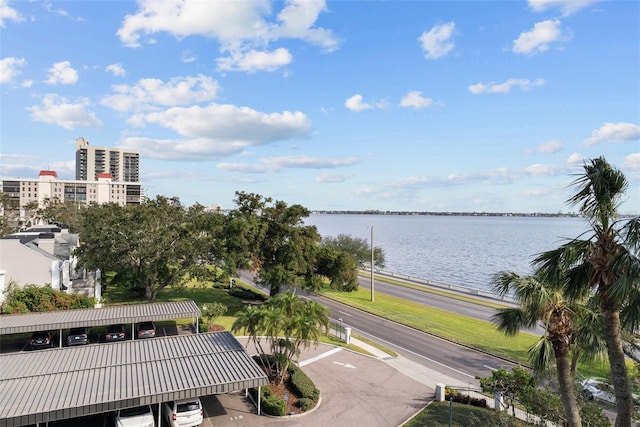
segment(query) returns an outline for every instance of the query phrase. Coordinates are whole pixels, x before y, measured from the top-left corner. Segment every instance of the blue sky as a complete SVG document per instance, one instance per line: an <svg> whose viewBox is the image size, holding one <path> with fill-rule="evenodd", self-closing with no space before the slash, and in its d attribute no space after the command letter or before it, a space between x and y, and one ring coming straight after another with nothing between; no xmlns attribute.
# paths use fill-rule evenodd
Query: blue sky
<svg viewBox="0 0 640 427"><path fill-rule="evenodd" d="M278 2L162 0L144 1L0 1L0 174L4 177L36 178L40 169L55 169L61 178L74 179L75 138L84 136L92 145L130 148L141 152L141 180L148 195L178 196L186 204L198 203L232 208L235 191L253 192L311 209L528 212L567 212L568 185L586 159L603 156L626 175L630 184L621 212L640 213L640 3L636 1L554 0L504 1L290 1Z"/></svg>

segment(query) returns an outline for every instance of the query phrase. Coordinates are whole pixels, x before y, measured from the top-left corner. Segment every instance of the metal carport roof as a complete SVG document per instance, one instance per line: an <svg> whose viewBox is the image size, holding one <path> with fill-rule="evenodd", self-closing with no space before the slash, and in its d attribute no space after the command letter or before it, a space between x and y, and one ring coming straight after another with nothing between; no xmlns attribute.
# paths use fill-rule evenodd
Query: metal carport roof
<svg viewBox="0 0 640 427"><path fill-rule="evenodd" d="M225 393L268 384L267 376L230 332L214 332L203 334L185 335L70 348L61 348L0 355L0 427L21 426L112 411L117 409L205 395Z"/></svg>
<svg viewBox="0 0 640 427"><path fill-rule="evenodd" d="M84 327L99 326L120 323L138 323L144 321L151 321L168 320L201 317L201 311L195 302L191 301L169 302L111 306L99 308L68 310L49 312L4 315L0 315L0 335L8 334L72 328L77 327Z"/></svg>

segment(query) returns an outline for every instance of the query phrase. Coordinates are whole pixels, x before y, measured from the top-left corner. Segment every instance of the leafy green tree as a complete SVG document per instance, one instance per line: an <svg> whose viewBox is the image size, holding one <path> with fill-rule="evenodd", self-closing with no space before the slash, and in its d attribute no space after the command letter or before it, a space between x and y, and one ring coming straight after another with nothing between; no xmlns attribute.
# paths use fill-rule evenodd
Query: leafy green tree
<svg viewBox="0 0 640 427"><path fill-rule="evenodd" d="M371 244L365 239L344 234L340 234L335 237L323 237L322 242L322 246L331 248L348 253L353 257L359 269L363 269L370 265L371 261ZM374 246L373 250L374 254L374 266L383 270L385 266L385 256L384 252L380 247Z"/></svg>
<svg viewBox="0 0 640 427"><path fill-rule="evenodd" d="M120 206L116 204L91 205L82 214L80 235L82 244L77 252L79 268L85 268L116 272L114 282L141 289L146 299L150 302L154 301L159 291L167 286L180 283L186 277L196 278L202 275L209 275L206 265L212 255L209 234L198 229L199 220L204 211L203 206L195 205L186 209L177 199L159 196L138 205Z"/></svg>
<svg viewBox="0 0 640 427"><path fill-rule="evenodd" d="M507 402L508 406L512 408L515 416L515 405L516 401L520 401L523 395L531 388L537 386L534 377L524 368L516 366L509 372L503 368L492 371L491 377L475 377L479 380L482 391L495 393L496 392L500 393Z"/></svg>
<svg viewBox="0 0 640 427"><path fill-rule="evenodd" d="M343 291L354 291L358 289L358 272L356 264L353 258L349 253L327 246L322 246L318 251L315 266L315 273L327 277L330 281L330 286L335 289Z"/></svg>
<svg viewBox="0 0 640 427"><path fill-rule="evenodd" d="M574 393L574 378L571 372L570 353L577 332L576 319L586 308L578 302L565 299L561 282L549 283L536 276L521 276L512 272L501 272L493 276L493 289L502 296L512 292L520 307L511 307L499 309L494 318L498 328L508 335L516 335L520 329L536 327L540 322L544 330L544 334L537 343L529 349L529 357L535 372L541 373L548 369L550 362L554 359L561 400L569 425L573 427L580 427L582 422L576 397Z"/></svg>
<svg viewBox="0 0 640 427"><path fill-rule="evenodd" d="M227 255L235 258L230 262L239 267L247 265L256 272L260 284L269 288L271 297L277 295L283 287L307 286L312 276L316 251L320 241L320 237L315 226L304 226L304 219L311 213L301 205L288 205L282 201L272 202L270 198L263 198L259 195L237 192L235 202L238 206L229 216L229 225L227 229Z"/></svg>
<svg viewBox="0 0 640 427"><path fill-rule="evenodd" d="M19 231L20 227L20 215L19 200L11 197L9 193L0 192L0 208L2 215L0 215L0 237L2 237Z"/></svg>
<svg viewBox="0 0 640 427"><path fill-rule="evenodd" d="M203 305L201 309L202 313L202 317L206 319L206 323L208 328L210 328L215 320L219 317L224 315L227 312L228 308L227 306L218 302L214 302Z"/></svg>
<svg viewBox="0 0 640 427"><path fill-rule="evenodd" d="M299 355L301 348L307 348L311 345L317 345L322 334L327 332L329 327L329 317L327 308L313 301L300 299L291 291L269 298L261 307L254 307L248 306L238 317L232 326L232 332L244 331L258 350L260 363L271 380L280 384L286 379L287 371L293 357ZM267 341L267 347L263 346L263 341Z"/></svg>
<svg viewBox="0 0 640 427"><path fill-rule="evenodd" d="M70 233L77 233L80 226L80 218L85 205L71 201L61 201L58 197L52 198L45 198L40 206L37 210L37 215L44 223L51 224L57 224L67 226Z"/></svg>
<svg viewBox="0 0 640 427"><path fill-rule="evenodd" d="M640 320L639 308L629 305L638 301L638 288L640 284L640 260L638 256L640 245L640 217L621 219L618 214L619 205L628 187L627 179L619 170L611 166L602 156L584 163L583 170L572 183L577 192L567 201L571 207L578 206L581 214L589 221L591 232L574 239L556 249L541 254L533 261L541 275L546 276L545 280L552 282L562 280L568 297L580 299L593 292L598 298L603 318L605 339L615 393L617 410L616 427L631 427L633 403L622 341L622 326L635 330ZM621 320L621 312L626 313Z"/></svg>

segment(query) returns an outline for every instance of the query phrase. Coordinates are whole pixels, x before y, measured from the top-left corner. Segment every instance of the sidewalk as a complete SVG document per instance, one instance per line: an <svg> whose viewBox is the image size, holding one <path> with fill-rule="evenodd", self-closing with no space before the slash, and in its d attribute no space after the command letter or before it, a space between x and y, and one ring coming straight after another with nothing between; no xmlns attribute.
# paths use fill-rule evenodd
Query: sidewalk
<svg viewBox="0 0 640 427"><path fill-rule="evenodd" d="M435 389L436 385L440 383L449 386L464 390L465 385L458 385L459 381L430 368L412 361L401 356L393 357L383 351L356 338L351 337L352 344L361 348L387 364L403 374L431 388ZM515 416L520 419L530 422L539 422L538 417L516 408L515 411ZM495 409L495 403L494 399L473 391L467 393L472 397L486 399L488 408ZM556 426L552 423L546 423L550 427ZM511 414L512 409L508 409Z"/></svg>

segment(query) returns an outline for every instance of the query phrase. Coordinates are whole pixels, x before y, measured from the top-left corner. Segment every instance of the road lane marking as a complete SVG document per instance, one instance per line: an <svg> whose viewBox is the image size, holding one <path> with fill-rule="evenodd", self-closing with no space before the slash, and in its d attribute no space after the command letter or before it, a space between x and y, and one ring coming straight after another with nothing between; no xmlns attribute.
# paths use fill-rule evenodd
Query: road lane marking
<svg viewBox="0 0 640 427"><path fill-rule="evenodd" d="M300 367L303 367L309 364L317 361L332 355L338 352L343 350L343 348L341 347L337 347L333 349L323 353L319 355L301 362L297 365Z"/></svg>

